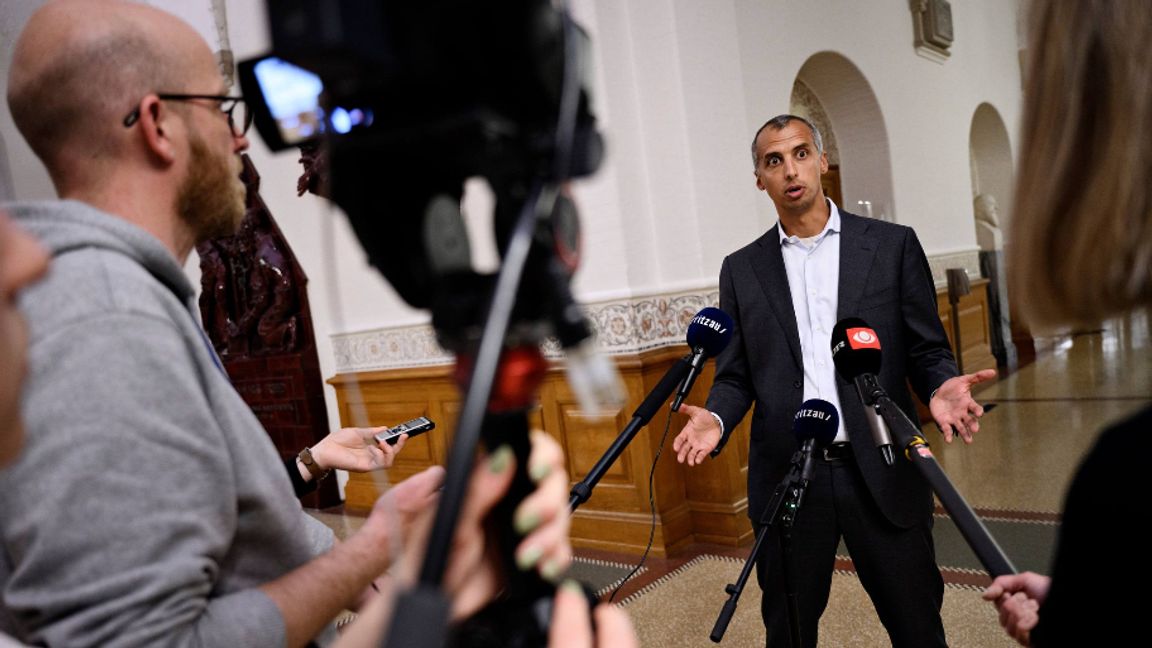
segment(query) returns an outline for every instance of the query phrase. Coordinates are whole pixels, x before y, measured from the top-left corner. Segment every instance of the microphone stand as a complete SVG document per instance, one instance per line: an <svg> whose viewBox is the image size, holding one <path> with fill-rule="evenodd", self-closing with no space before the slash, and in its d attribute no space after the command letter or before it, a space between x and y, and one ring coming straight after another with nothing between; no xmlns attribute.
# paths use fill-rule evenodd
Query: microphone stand
<svg viewBox="0 0 1152 648"><path fill-rule="evenodd" d="M656 386L634 412L632 418L614 442L589 472L585 478L573 486L570 493L569 511L573 512L590 498L592 490L643 426L645 426L677 387L689 371L692 354L688 354L669 368Z"/></svg>
<svg viewBox="0 0 1152 648"><path fill-rule="evenodd" d="M783 574L788 612L790 641L792 648L801 648L801 631L799 615L798 594L791 571L793 559L791 530L803 499L811 469L811 449L806 453L800 449L792 456L790 473L777 487L763 514L752 550L736 582L726 586L725 590L730 596L724 604L710 635L711 641L718 643L722 640L771 527L779 521L783 566Z"/></svg>
<svg viewBox="0 0 1152 648"><path fill-rule="evenodd" d="M877 407L865 404L865 415L874 440L878 444L877 447L886 465L890 466L894 465L895 459L894 448L891 441L890 435L885 428L885 423ZM865 378L861 376L855 380L858 395L864 403L868 402L864 393L868 386L860 384Z"/></svg>
<svg viewBox="0 0 1152 648"><path fill-rule="evenodd" d="M887 424L895 442L904 448L904 455L917 467L928 482L966 541L991 577L1017 573L1016 569L987 529L968 504L955 488L933 455L926 441L920 434L920 430L890 398L879 384L874 374L864 374L857 379L865 406L877 408Z"/></svg>

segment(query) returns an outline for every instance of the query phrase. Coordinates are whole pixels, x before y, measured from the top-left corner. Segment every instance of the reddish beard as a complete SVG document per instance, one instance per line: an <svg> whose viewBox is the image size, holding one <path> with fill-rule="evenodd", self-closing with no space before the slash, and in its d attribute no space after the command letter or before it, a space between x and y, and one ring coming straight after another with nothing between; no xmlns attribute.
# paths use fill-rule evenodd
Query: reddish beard
<svg viewBox="0 0 1152 648"><path fill-rule="evenodd" d="M239 176L228 159L213 155L201 137L194 135L190 141L190 166L177 197L178 214L190 229L197 243L217 238L235 235L245 214L245 188L239 180Z"/></svg>

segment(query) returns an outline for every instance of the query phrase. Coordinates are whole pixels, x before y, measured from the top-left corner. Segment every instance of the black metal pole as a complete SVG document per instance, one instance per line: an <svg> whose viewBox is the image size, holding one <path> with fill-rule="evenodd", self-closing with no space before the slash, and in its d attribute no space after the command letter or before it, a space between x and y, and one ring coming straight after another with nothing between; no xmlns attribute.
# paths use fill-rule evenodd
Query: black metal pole
<svg viewBox="0 0 1152 648"><path fill-rule="evenodd" d="M799 593L795 580L793 558L793 549L791 533L793 520L789 519L782 524L780 539L782 554L782 566L785 588L785 597L789 620L789 633L792 648L801 648L802 644L798 597Z"/></svg>
<svg viewBox="0 0 1152 648"><path fill-rule="evenodd" d="M951 315L955 353L955 358L958 366L958 370L962 375L964 372L963 357L961 343L961 334L959 316L958 297L956 301L951 301Z"/></svg>
<svg viewBox="0 0 1152 648"><path fill-rule="evenodd" d="M523 206L506 251L487 315L478 352L470 377L454 440L447 462L445 482L436 512L427 550L416 587L398 595L393 619L422 619L419 624L393 623L381 638L381 645L441 646L445 635L442 626L447 626L450 603L439 587L445 571L467 487L488 404L499 366L500 358L540 208L545 205L549 211L556 191L537 188ZM413 633L410 625L435 631Z"/></svg>
<svg viewBox="0 0 1152 648"><path fill-rule="evenodd" d="M759 558L762 547L770 529L779 521L781 525L781 542L790 542L790 529L801 504L806 487L806 480L801 476L806 457L804 451L797 451L792 458L792 467L787 477L778 485L761 518L755 542L736 583L727 585L725 590L730 596L724 604L710 635L711 641L718 643L722 640L755 564ZM798 608L795 598L789 601L789 620L791 641L794 648L801 648L801 639ZM797 591L792 582L792 574L788 564L791 546L782 544L785 562L783 571L785 591L795 597Z"/></svg>
<svg viewBox="0 0 1152 648"><path fill-rule="evenodd" d="M896 444L904 448L904 454L921 472L970 547L992 577L1017 573L1016 569L993 537L965 500L958 492L936 460L919 429L880 387L874 376L870 376L870 387L867 396L871 401L865 405L876 405L887 424Z"/></svg>
<svg viewBox="0 0 1152 648"><path fill-rule="evenodd" d="M681 382L688 371L691 353L670 367L656 386L634 412L631 420L613 443L582 481L572 487L570 497L570 508L573 512L590 498L592 490L643 426L647 424Z"/></svg>
<svg viewBox="0 0 1152 648"><path fill-rule="evenodd" d="M531 244L538 212L542 202L547 202L549 212L552 200L545 200L545 191L538 188L524 204L505 254L485 323L473 370L469 378L467 391L458 421L457 429L447 463L445 483L435 518L428 549L420 574L420 582L438 586L445 570L457 520L471 473L471 468L499 364L502 350ZM550 199L556 195L553 187L547 194Z"/></svg>

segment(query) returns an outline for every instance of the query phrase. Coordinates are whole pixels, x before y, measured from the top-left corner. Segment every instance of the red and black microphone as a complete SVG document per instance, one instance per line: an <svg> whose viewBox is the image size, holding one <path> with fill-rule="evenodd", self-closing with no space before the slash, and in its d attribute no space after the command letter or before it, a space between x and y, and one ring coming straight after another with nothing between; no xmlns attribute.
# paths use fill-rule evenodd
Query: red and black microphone
<svg viewBox="0 0 1152 648"><path fill-rule="evenodd" d="M854 383L865 408L865 414L876 445L887 465L893 465L895 457L891 434L876 406L877 397L884 392L877 379L881 367L882 353L878 335L864 320L857 318L846 318L836 323L831 336L831 351L837 372L844 378Z"/></svg>
<svg viewBox="0 0 1152 648"><path fill-rule="evenodd" d="M912 422L879 384L876 374L879 370L881 353L879 339L874 330L859 318L847 318L837 323L832 334L832 354L837 371L842 377L855 383L867 410L877 411L886 424L884 431L892 430L906 457L912 462L926 480L972 550L992 577L1016 573L1016 569L984 525L947 477L920 433L919 426Z"/></svg>

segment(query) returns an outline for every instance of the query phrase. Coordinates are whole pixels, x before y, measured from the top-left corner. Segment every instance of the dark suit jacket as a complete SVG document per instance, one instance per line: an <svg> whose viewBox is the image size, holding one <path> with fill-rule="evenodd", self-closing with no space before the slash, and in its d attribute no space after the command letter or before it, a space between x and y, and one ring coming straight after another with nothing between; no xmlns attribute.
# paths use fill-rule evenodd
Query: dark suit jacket
<svg viewBox="0 0 1152 648"><path fill-rule="evenodd" d="M756 241L725 258L719 280L720 307L735 320L733 340L717 358L716 376L706 407L723 418L725 432L720 448L754 402L748 472L749 516L757 523L777 483L787 474L790 458L799 447L792 433L792 421L803 400L803 369L798 330L776 225ZM909 380L923 402L946 380L958 372L936 309L936 295L926 257L911 228L841 212L839 291L837 319L861 317L877 331L882 347L881 385L914 422L917 415L905 382ZM888 519L903 528L923 520L932 510L931 490L911 463L898 454L894 467L886 466L875 448L861 402L853 385L837 377L842 417L859 466L876 503Z"/></svg>

